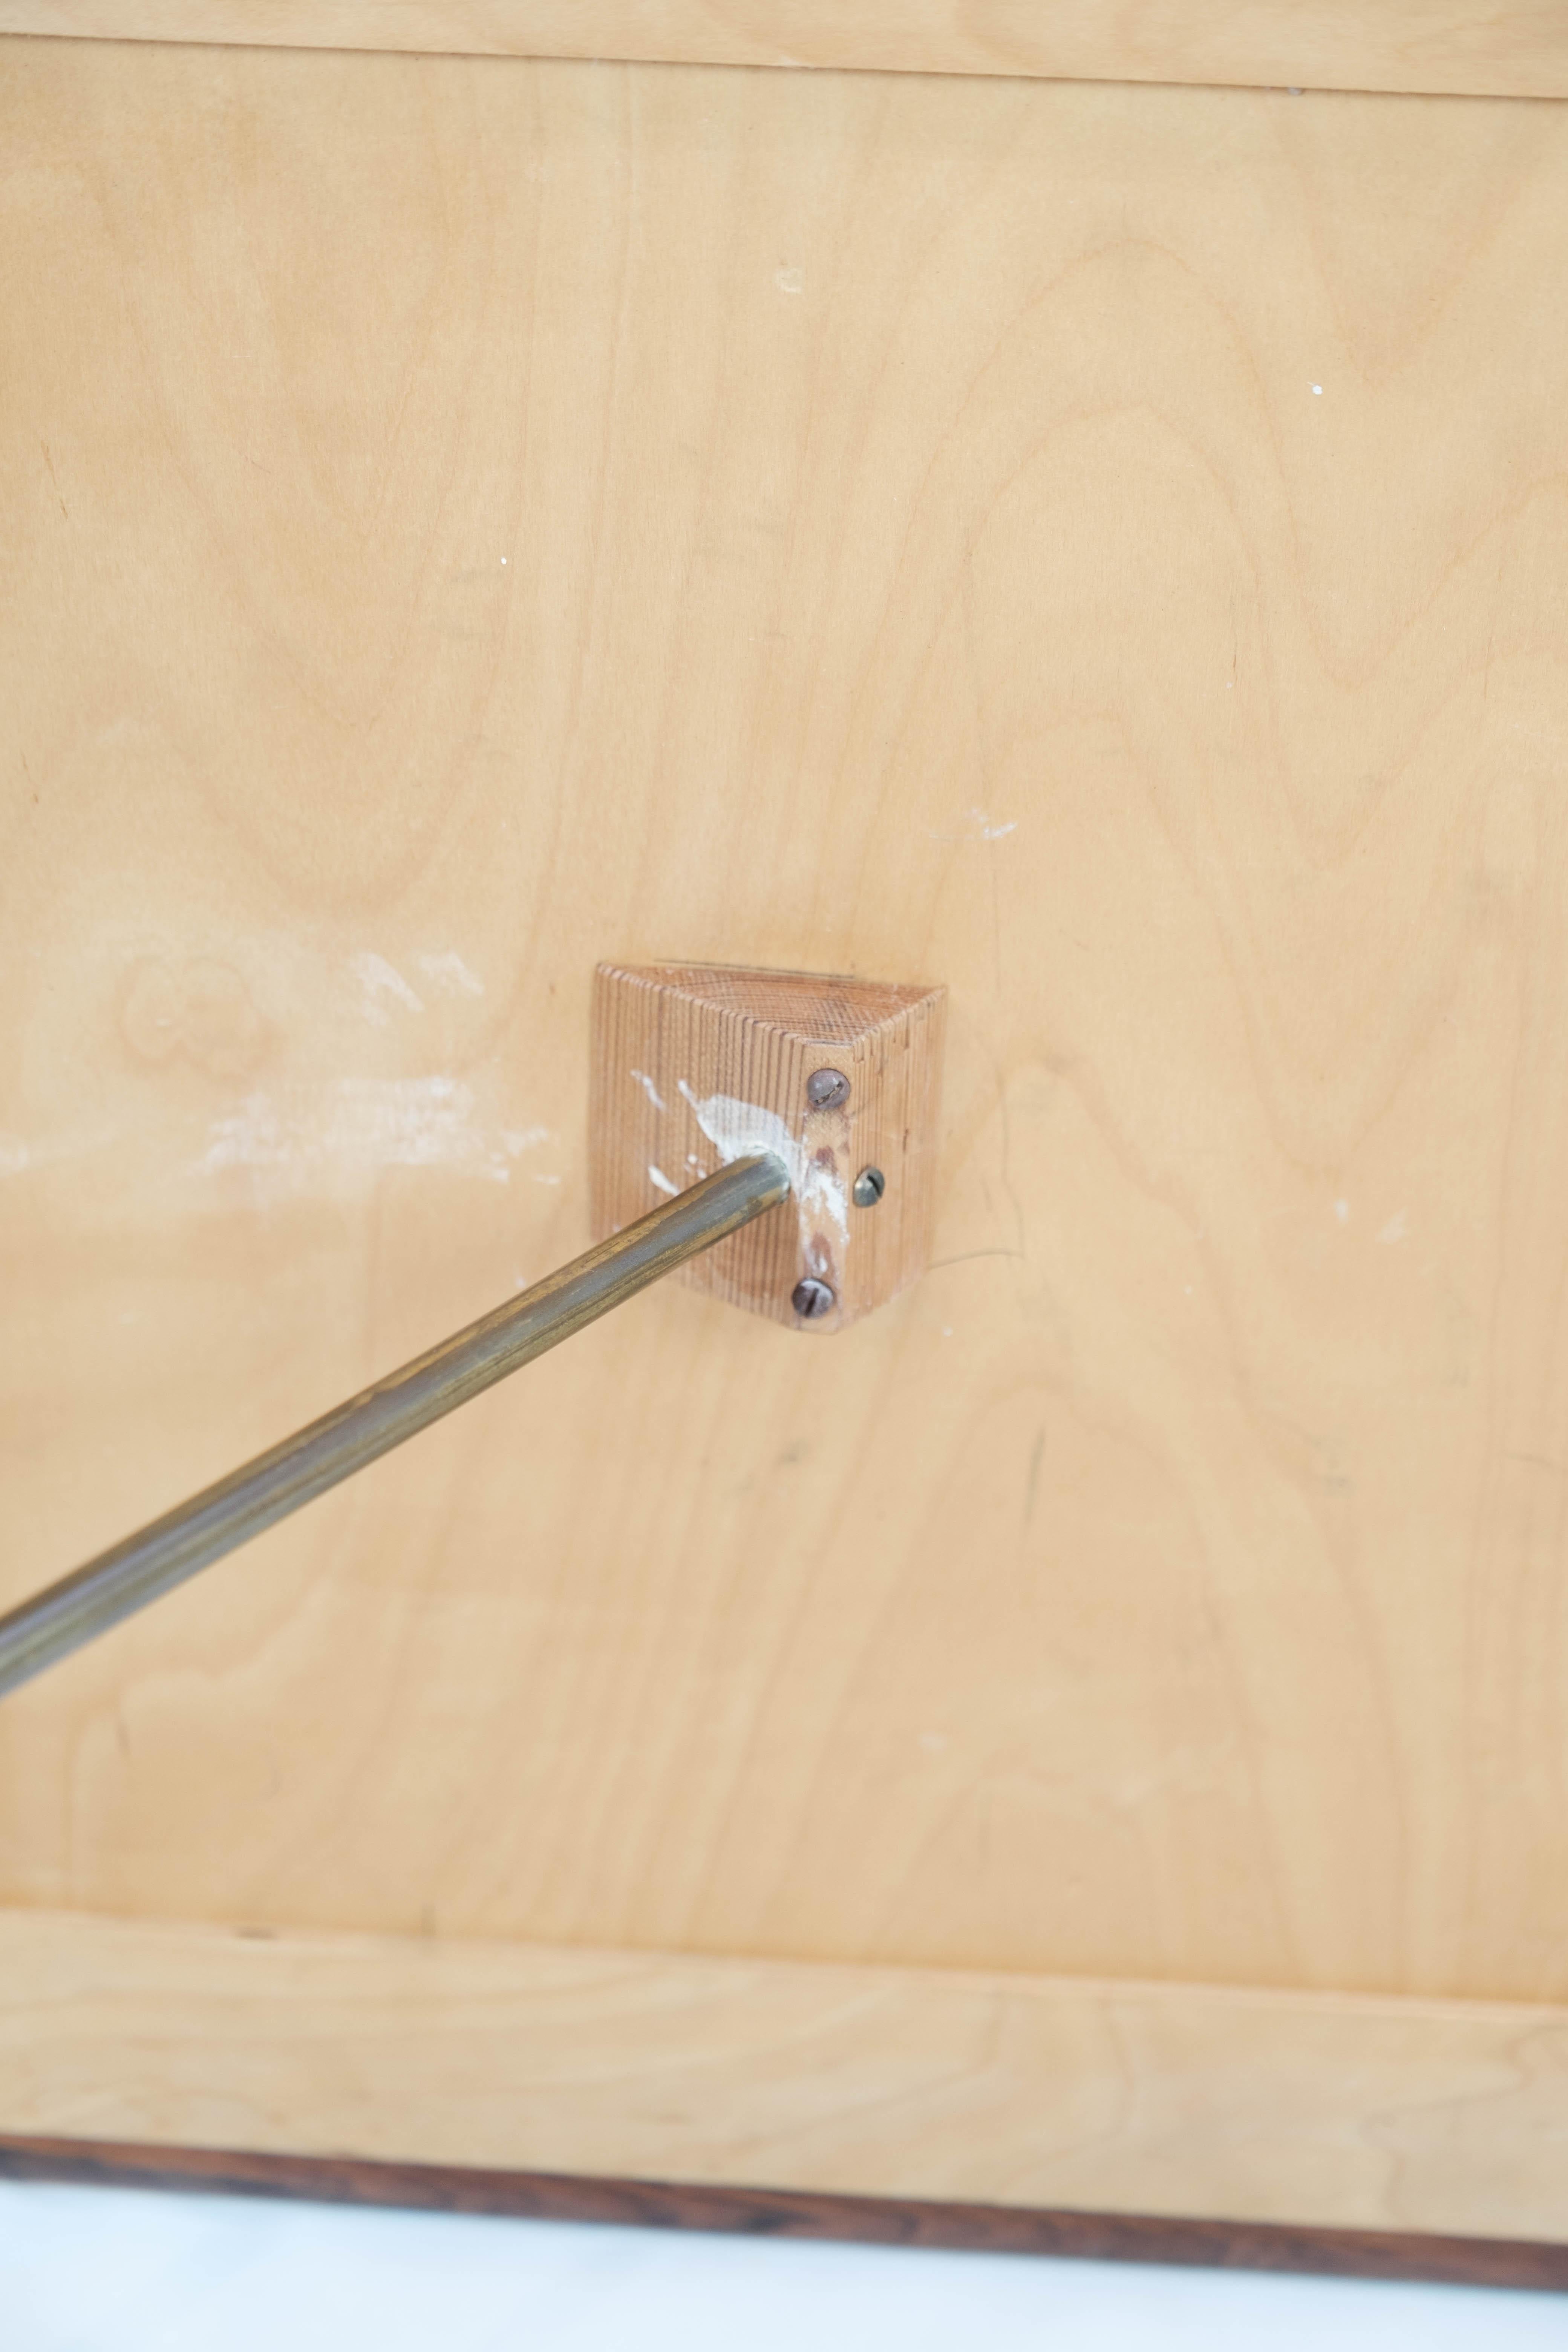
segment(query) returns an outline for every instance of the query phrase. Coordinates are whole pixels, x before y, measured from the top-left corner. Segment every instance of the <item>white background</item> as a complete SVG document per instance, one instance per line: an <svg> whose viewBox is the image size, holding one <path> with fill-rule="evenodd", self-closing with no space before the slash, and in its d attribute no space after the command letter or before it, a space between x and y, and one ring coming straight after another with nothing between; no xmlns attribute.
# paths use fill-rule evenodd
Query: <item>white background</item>
<svg viewBox="0 0 1568 2352"><path fill-rule="evenodd" d="M50 2185L0 2184L0 2345L5 2352L1568 2352L1568 2297L731 2238Z"/></svg>

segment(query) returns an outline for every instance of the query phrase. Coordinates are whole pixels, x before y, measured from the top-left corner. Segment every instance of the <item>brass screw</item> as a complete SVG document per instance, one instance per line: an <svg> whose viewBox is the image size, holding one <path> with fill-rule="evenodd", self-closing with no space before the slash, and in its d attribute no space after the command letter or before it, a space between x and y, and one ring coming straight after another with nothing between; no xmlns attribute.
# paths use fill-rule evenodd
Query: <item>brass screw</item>
<svg viewBox="0 0 1568 2352"><path fill-rule="evenodd" d="M827 1284L814 1276L806 1276L797 1283L792 1294L792 1303L796 1313L804 1319L817 1319L830 1312L837 1304L836 1294Z"/></svg>
<svg viewBox="0 0 1568 2352"><path fill-rule="evenodd" d="M851 1082L844 1073L836 1069L824 1067L814 1072L807 1080L806 1092L808 1101L813 1108L820 1110L837 1108L848 1099L851 1090Z"/></svg>
<svg viewBox="0 0 1568 2352"><path fill-rule="evenodd" d="M852 1198L855 1205L863 1209L875 1206L886 1191L886 1179L882 1170L874 1166L867 1166L855 1179L852 1189Z"/></svg>

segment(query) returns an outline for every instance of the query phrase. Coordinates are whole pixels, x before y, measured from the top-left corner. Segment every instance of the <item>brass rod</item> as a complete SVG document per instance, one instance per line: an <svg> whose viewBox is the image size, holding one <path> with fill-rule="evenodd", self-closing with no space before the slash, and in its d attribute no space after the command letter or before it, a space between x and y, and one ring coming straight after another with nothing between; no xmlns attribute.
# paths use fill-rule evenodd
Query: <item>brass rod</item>
<svg viewBox="0 0 1568 2352"><path fill-rule="evenodd" d="M733 1162L363 1391L0 1618L0 1696L192 1576L679 1265L788 1198L791 1184L783 1160L766 1153Z"/></svg>

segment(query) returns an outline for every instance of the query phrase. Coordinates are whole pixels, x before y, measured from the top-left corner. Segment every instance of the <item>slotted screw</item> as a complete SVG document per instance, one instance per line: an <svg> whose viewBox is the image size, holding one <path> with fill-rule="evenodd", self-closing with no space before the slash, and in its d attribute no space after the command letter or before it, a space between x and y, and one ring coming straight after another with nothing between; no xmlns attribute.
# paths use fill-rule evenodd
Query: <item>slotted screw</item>
<svg viewBox="0 0 1568 2352"><path fill-rule="evenodd" d="M837 1304L836 1296L830 1286L816 1277L806 1276L798 1282L792 1294L792 1303L797 1314L804 1319L816 1319L829 1313Z"/></svg>
<svg viewBox="0 0 1568 2352"><path fill-rule="evenodd" d="M813 1108L822 1110L836 1108L847 1101L851 1091L851 1082L844 1073L836 1069L826 1067L816 1070L809 1077L806 1084L806 1098Z"/></svg>
<svg viewBox="0 0 1568 2352"><path fill-rule="evenodd" d="M886 1179L882 1170L874 1166L867 1166L855 1179L851 1195L855 1205L863 1209L874 1206L882 1197L886 1189Z"/></svg>

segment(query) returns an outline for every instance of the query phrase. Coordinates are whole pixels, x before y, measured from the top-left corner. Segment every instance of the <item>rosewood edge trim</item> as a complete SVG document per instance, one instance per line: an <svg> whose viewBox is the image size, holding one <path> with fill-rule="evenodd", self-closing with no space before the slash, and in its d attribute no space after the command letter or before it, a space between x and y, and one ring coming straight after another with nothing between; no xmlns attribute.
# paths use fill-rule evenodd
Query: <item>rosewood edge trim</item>
<svg viewBox="0 0 1568 2352"><path fill-rule="evenodd" d="M254 2195L488 2215L1064 2257L1568 2292L1568 2243L1101 2212L580 2176L336 2157L268 2154L56 2137L0 2136L0 2179Z"/></svg>

